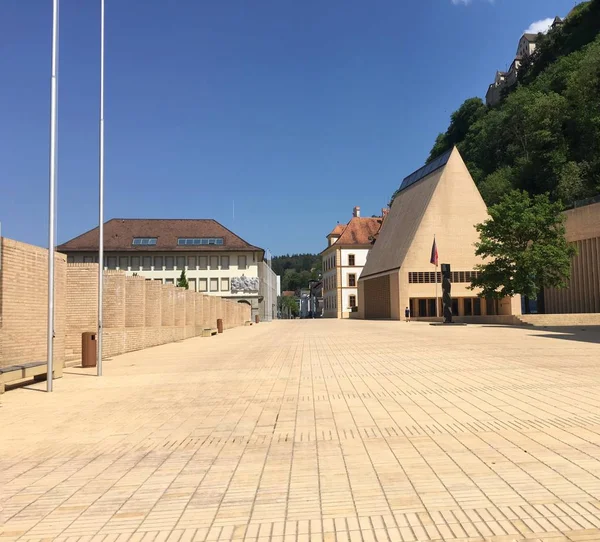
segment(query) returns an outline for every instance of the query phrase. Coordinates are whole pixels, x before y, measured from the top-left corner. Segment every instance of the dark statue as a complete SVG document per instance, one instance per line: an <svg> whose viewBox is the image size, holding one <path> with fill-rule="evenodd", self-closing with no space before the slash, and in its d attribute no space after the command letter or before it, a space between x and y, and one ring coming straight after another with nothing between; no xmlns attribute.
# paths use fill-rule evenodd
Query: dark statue
<svg viewBox="0 0 600 542"><path fill-rule="evenodd" d="M451 282L451 271L450 264L441 264L442 276L442 293L443 309L444 323L448 324L452 323L453 314L452 313Z"/></svg>

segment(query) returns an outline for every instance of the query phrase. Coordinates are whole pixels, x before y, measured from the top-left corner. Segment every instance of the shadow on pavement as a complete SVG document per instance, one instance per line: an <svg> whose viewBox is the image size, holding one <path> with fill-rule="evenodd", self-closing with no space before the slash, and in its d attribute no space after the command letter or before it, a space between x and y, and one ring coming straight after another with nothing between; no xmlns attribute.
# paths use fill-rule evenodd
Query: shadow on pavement
<svg viewBox="0 0 600 542"><path fill-rule="evenodd" d="M557 339L600 344L600 326L588 326L583 325L579 326L495 326L493 327L515 328L527 330L536 332L535 336L545 338Z"/></svg>

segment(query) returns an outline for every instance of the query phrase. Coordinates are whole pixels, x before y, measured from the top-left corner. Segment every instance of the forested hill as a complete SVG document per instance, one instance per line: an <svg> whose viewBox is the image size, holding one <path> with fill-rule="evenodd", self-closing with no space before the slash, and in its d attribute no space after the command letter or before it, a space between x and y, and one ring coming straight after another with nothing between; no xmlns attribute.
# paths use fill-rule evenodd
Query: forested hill
<svg viewBox="0 0 600 542"><path fill-rule="evenodd" d="M495 204L503 194L513 188L523 189L533 194L548 192L554 200L560 199L566 206L576 200L596 195L600 192L600 0L592 0L578 5L570 13L563 24L538 37L537 49L519 71L519 82L498 106L488 109L480 98L467 99L452 116L448 130L438 136L428 161L457 145L487 204Z"/></svg>
<svg viewBox="0 0 600 542"><path fill-rule="evenodd" d="M307 288L310 280L317 279L321 269L321 256L313 254L294 254L294 255L275 256L272 261L272 267L275 273L281 276L282 284L282 291L298 291L302 288Z"/></svg>

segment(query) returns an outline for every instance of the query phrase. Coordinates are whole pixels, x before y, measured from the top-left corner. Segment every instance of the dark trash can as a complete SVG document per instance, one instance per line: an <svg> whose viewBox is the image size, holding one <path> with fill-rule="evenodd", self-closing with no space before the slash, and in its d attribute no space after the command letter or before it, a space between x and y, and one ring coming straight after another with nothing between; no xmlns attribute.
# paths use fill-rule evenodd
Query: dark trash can
<svg viewBox="0 0 600 542"><path fill-rule="evenodd" d="M223 320L221 319L217 319L217 330L219 334L222 334L223 332Z"/></svg>

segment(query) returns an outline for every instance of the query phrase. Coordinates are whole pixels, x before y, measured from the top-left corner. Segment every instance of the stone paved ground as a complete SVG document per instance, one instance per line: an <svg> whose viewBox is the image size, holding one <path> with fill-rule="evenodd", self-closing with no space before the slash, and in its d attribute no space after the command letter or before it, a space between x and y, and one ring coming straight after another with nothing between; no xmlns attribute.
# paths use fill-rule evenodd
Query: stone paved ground
<svg viewBox="0 0 600 542"><path fill-rule="evenodd" d="M590 330L569 334L540 330L478 326L442 328L417 323L316 321L273 322L234 330L215 338L199 338L121 356L105 364L105 377L94 378L81 369L69 369L51 396L29 389L12 390L0 398L0 455L5 539L40 540L164 541L245 540L256 542L466 540L600 541L600 333Z"/></svg>

